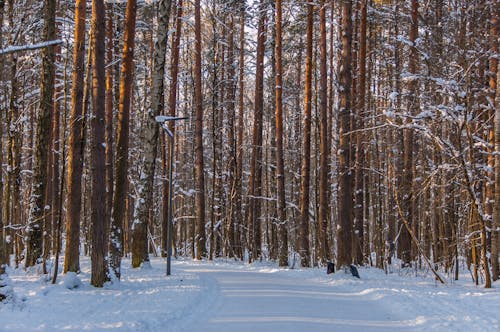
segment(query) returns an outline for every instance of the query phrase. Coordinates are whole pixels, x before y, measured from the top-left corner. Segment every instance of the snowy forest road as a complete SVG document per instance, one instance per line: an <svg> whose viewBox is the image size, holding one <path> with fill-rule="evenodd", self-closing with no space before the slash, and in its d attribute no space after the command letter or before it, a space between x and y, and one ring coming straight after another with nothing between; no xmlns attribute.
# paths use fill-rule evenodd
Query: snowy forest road
<svg viewBox="0 0 500 332"><path fill-rule="evenodd" d="M500 289L496 283L492 289L479 288L462 276L461 281L443 286L435 282L432 276L422 271L417 277L413 270L406 274L402 271L386 274L380 269L365 267L359 269L361 280L341 271L329 276L324 269L281 269L271 262L258 262L250 264L228 260L198 261L178 259L173 262L171 277L165 277L165 260L159 257L152 257L150 265L133 269L129 258L124 259L121 282L107 283L102 289L90 286L90 258L81 256L81 274L61 275L55 286L35 272L26 273L22 268L8 270L16 297L0 307L0 332L60 331L125 332L243 332L401 331L500 332Z"/></svg>
<svg viewBox="0 0 500 332"><path fill-rule="evenodd" d="M331 285L308 279L301 279L291 273L273 273L279 270L265 269L253 271L243 270L237 266L227 265L213 266L205 265L198 267L192 265L183 267L183 272L199 274L204 284L213 289L209 293L217 298L204 299L209 302L202 311L199 311L185 331L224 332L236 331L240 332L293 331L387 331L414 331L419 329L420 317L409 318L396 316L378 295L370 292L349 291L349 287L337 289Z"/></svg>

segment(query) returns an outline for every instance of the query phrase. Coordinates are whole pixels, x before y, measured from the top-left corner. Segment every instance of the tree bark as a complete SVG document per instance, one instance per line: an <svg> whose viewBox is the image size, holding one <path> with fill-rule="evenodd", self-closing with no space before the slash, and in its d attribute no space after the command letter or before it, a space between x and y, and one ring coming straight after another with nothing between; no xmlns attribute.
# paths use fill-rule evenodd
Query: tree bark
<svg viewBox="0 0 500 332"><path fill-rule="evenodd" d="M159 126L154 117L163 114L164 104L164 83L166 56L167 51L168 29L171 12L171 8L172 0L161 0L158 5L159 11L157 33L153 54L153 65L152 84L150 104L147 110L147 116L141 128L140 138L142 147L142 155L143 153L141 175L139 179L139 186L137 203L133 219L135 224L140 225L145 225L148 223L149 213L153 205L153 198L154 178L159 140ZM162 238L162 256L166 256L166 232ZM166 224L164 220L162 228L166 230Z"/></svg>
<svg viewBox="0 0 500 332"><path fill-rule="evenodd" d="M83 131L84 120L82 116L83 112L84 78L85 66L84 62L85 52L85 34L86 4L86 0L78 0L76 4L73 61L72 86L72 103L70 119L69 146L68 155L67 178L66 229L66 246L64 264L64 273L69 272L79 272L80 223L82 186L83 154L84 150Z"/></svg>
<svg viewBox="0 0 500 332"><path fill-rule="evenodd" d="M3 215L3 192L4 188L3 177L3 172L0 172L0 276L5 273L5 268L9 262L9 257L7 251L5 240L4 220ZM5 0L0 0L0 27L3 27ZM4 140L0 139L0 165L3 165L3 141ZM4 60L0 58L0 72L3 72L4 68ZM0 33L0 50L3 46L3 34ZM0 126L0 137L3 137L3 126ZM0 124L2 121L3 108L0 115Z"/></svg>
<svg viewBox="0 0 500 332"><path fill-rule="evenodd" d="M52 112L53 112L53 100L55 76L55 53L54 46L43 48L42 55L43 59L42 66L42 74L40 86L40 101L34 158L34 164L32 188L30 203L30 210L27 230L27 246L25 267L29 267L39 263L42 256L44 223L49 222L45 210L50 210L50 206L46 206L46 190L48 182L47 173L47 164ZM44 0L44 30L43 34L46 41L54 40L56 36L56 27L55 22L56 0Z"/></svg>
<svg viewBox="0 0 500 332"><path fill-rule="evenodd" d="M318 225L319 229L318 233L319 255L318 259L320 263L326 263L330 258L327 230L329 213L328 214L329 204L329 176L328 171L329 155L330 145L329 147L328 122L328 90L327 53L326 10L326 1L322 0L320 11L320 86L319 90L320 103L319 107L320 135L320 154L319 177L319 198Z"/></svg>
<svg viewBox="0 0 500 332"><path fill-rule="evenodd" d="M353 208L353 175L350 168L351 164L350 148L351 142L351 136L349 133L351 126L351 107L352 99L351 92L352 78L351 69L352 59L351 55L352 37L352 0L343 0L342 5L342 46L341 61L340 84L339 99L340 97L339 122L339 139L338 164L339 180L337 234L337 267L347 266L352 263L352 242Z"/></svg>
<svg viewBox="0 0 500 332"><path fill-rule="evenodd" d="M106 90L105 83L105 36L106 32L105 23L105 9L103 0L92 0L91 38L93 47L91 52L92 64L92 105L93 115L91 121L91 144L90 148L91 160L91 184L92 188L91 199L91 203L92 209L90 217L91 232L92 236L91 243L91 285L98 287L102 287L107 278L107 263L105 259L106 248L105 219L106 214L105 159L105 94Z"/></svg>
<svg viewBox="0 0 500 332"><path fill-rule="evenodd" d="M361 0L361 13L359 31L359 49L357 103L356 108L357 111L355 125L356 131L355 180L355 198L354 221L355 225L354 238L354 260L356 264L362 265L364 260L363 254L364 242L364 172L363 170L365 166L364 159L363 134L365 103L366 67L366 35L367 13L367 0Z"/></svg>
<svg viewBox="0 0 500 332"><path fill-rule="evenodd" d="M206 249L205 245L206 241L205 222L205 194L204 171L203 140L203 110L202 85L201 58L201 28L200 5L200 0L195 0L194 8L195 12L195 94L194 98L195 108L195 139L196 161L196 249L196 259L199 260L206 256Z"/></svg>
<svg viewBox="0 0 500 332"><path fill-rule="evenodd" d="M242 230L243 226L242 207L242 196L243 158L244 151L243 147L244 133L244 113L245 107L244 103L245 63L245 3L241 7L240 18L239 53L238 102L238 113L237 136L237 147L236 170L236 177L235 181L236 185L236 203L235 238L238 257L243 261Z"/></svg>
<svg viewBox="0 0 500 332"><path fill-rule="evenodd" d="M310 175L311 141L311 120L312 98L312 68L313 46L314 3L307 3L307 28L306 33L307 37L306 46L305 73L304 102L303 125L303 143L301 172L300 205L299 246L299 252L301 259L301 267L310 267L309 231L309 210L310 196L309 192L310 188Z"/></svg>
<svg viewBox="0 0 500 332"><path fill-rule="evenodd" d="M125 29L122 62L122 66L120 78L120 96L118 116L117 131L116 156L115 165L116 177L114 185L114 191L112 215L110 233L110 266L117 279L120 279L121 273L121 259L123 255L123 232L125 221L127 220L125 203L127 198L128 184L128 177L129 126L131 103L131 98L133 91L134 65L135 31L137 7L137 0L128 0L126 9L125 20ZM133 228L134 234L141 231L139 225L134 223ZM136 257L133 255L132 259L132 266L137 267ZM132 253L138 253L134 249L135 239L134 235ZM142 251L146 256L143 260L147 260L147 251L148 249ZM145 232L146 244L147 247L147 233ZM147 231L147 222L144 226Z"/></svg>
<svg viewBox="0 0 500 332"><path fill-rule="evenodd" d="M105 162L106 168L106 217L105 221L106 229L106 234L109 234L109 228L111 224L113 202L114 184L114 155L113 142L114 106L114 97L113 93L114 87L114 66L112 64L114 56L114 46L115 40L114 35L115 31L114 24L114 3L107 3L106 6L107 15L106 30L107 45L106 60L107 64L106 73L106 107L105 148L105 152L106 158Z"/></svg>
<svg viewBox="0 0 500 332"><path fill-rule="evenodd" d="M491 256L492 278L493 281L500 279L500 271L498 250L500 245L500 160L500 89L498 83L500 79L500 72L498 64L498 58L494 56L498 51L498 27L499 21L498 14L500 10L498 4L494 7L496 10L492 8L490 33L492 37L491 46L489 78L489 87L493 106L492 115L494 117L493 132L493 150L495 153L494 158L494 192L493 207L493 215L491 227Z"/></svg>
<svg viewBox="0 0 500 332"><path fill-rule="evenodd" d="M249 182L249 199L247 213L249 256L250 262L259 259L261 254L261 228L258 219L260 215L260 201L261 185L262 165L261 161L262 157L263 111L264 60L264 56L266 36L265 32L266 12L265 8L266 4L266 0L261 0L259 6L259 16L257 38L256 72L255 81L254 119L252 139L252 151Z"/></svg>
<svg viewBox="0 0 500 332"><path fill-rule="evenodd" d="M403 169L401 190L401 194L402 209L405 217L411 229L414 230L415 225L413 203L414 197L412 189L414 176L413 172L414 154L414 138L413 129L404 129L403 139L404 143L403 152ZM409 74L417 75L417 70L418 52L415 44L418 37L418 0L412 0L411 5L411 22L409 35L409 39L412 44L410 49L410 53L408 65ZM399 245L401 248L401 256L402 264L406 266L410 265L415 258L412 254L412 240L407 229L403 228L401 233ZM413 115L418 111L417 88L418 88L416 78L412 77L408 86L407 116ZM407 118L405 123L410 123L411 119Z"/></svg>
<svg viewBox="0 0 500 332"><path fill-rule="evenodd" d="M276 109L275 113L276 129L276 157L277 199L279 243L279 266L288 267L288 225L286 213L285 180L284 160L283 151L283 103L282 99L283 89L282 47L282 0L276 0Z"/></svg>

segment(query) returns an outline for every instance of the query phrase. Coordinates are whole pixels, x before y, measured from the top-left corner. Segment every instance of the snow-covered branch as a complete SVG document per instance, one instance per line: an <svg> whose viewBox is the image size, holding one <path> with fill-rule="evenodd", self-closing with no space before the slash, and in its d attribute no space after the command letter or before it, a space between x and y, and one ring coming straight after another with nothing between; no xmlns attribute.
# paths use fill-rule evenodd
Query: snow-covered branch
<svg viewBox="0 0 500 332"><path fill-rule="evenodd" d="M10 46L6 48L2 49L0 49L0 55L3 55L18 52L26 51L31 50L35 50L60 44L64 42L60 39L56 39L58 40L55 40L28 45L14 46Z"/></svg>

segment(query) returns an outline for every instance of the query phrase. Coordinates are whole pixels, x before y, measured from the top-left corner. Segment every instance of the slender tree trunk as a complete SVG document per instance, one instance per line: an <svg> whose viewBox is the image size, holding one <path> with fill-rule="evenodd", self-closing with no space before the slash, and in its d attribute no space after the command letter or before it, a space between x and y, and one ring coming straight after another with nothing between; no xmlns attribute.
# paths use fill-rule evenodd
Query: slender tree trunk
<svg viewBox="0 0 500 332"><path fill-rule="evenodd" d="M229 38L227 67L228 75L227 104L228 121L227 125L228 129L227 139L229 146L228 164L229 168L229 172L228 181L230 186L229 199L229 208L228 215L227 230L229 257L237 257L237 241L236 236L237 232L235 228L237 224L236 220L237 210L236 212L237 188L236 178L237 170L237 151L235 131L236 91L236 80L235 43L234 33L235 25L235 14L231 13L229 24Z"/></svg>
<svg viewBox="0 0 500 332"><path fill-rule="evenodd" d="M402 210L410 228L414 230L414 215L413 202L414 198L412 190L412 185L414 176L413 172L414 154L414 135L412 129L404 129L403 168L401 194ZM410 74L417 74L417 68L418 52L415 43L418 37L418 0L412 0L411 5L411 24L410 28L409 39L412 44L408 64L408 70ZM403 227L400 238L401 256L403 265L410 265L412 260L416 257L412 257L412 241L408 229ZM414 114L418 111L417 90L417 83L414 77L410 82L408 87L409 93L408 98L407 109L408 115ZM406 122L409 123L409 118Z"/></svg>
<svg viewBox="0 0 500 332"><path fill-rule="evenodd" d="M491 239L491 253L492 277L493 281L500 279L500 272L498 252L500 244L500 215L500 128L500 89L498 83L500 79L500 66L498 66L498 59L492 55L498 53L498 27L499 21L498 14L500 10L497 3L496 10L492 9L491 22L491 33L492 39L490 61L490 72L489 85L493 106L492 116L494 116L494 135L493 139L494 149L494 196L493 213Z"/></svg>
<svg viewBox="0 0 500 332"><path fill-rule="evenodd" d="M283 87L282 50L282 0L276 0L276 150L276 163L277 167L276 171L277 183L277 199L279 243L279 266L288 266L288 225L286 213L285 180L284 160L283 151L283 103L282 99Z"/></svg>
<svg viewBox="0 0 500 332"><path fill-rule="evenodd" d="M170 116L175 116L177 105L178 82L179 62L179 50L182 33L182 27L183 5L182 0L177 3L176 26L175 35L173 35L171 56L172 60L171 67L171 73L170 78L171 82L169 96L169 104ZM169 222L167 213L166 218L163 218L162 229L162 249L165 255L167 253L168 247L173 245L172 243L168 243ZM168 211L168 206L169 202L173 202L168 195L170 194L168 188L164 188L164 197L163 207L165 211ZM173 123L169 124L170 132L175 135L175 127ZM170 160L169 152L166 150L164 152L169 154L165 156L165 160ZM167 182L163 182L163 186L167 186Z"/></svg>
<svg viewBox="0 0 500 332"><path fill-rule="evenodd" d="M129 123L134 72L135 27L136 23L137 4L136 0L128 0L126 9L125 20L125 30L122 61L122 66L120 78L120 97L117 128L117 138L115 168L116 166L116 180L114 184L114 191L112 215L110 233L110 267L117 278L120 279L121 271L121 259L123 255L123 231L125 222L127 219L125 202L127 198L128 186L128 177ZM146 249L141 252L144 256L142 261L147 260L147 222L144 227ZM140 232L141 228L139 224L134 224L133 233ZM138 254L135 249L135 236L132 243L132 252ZM137 264L133 257L132 265L136 268Z"/></svg>
<svg viewBox="0 0 500 332"><path fill-rule="evenodd" d="M18 167L16 152L19 151L20 128L17 124L19 117L19 102L18 102L20 86L18 78L18 56L15 52L10 57L9 75L10 77L11 92L8 104L9 109L7 113L6 122L6 126L8 129L8 137L7 160L8 164L7 183L4 194L5 199L4 206L4 213L3 218L9 227L10 226L20 223L18 216L19 204L17 204L19 197L19 165ZM8 20L9 25L14 26L13 1L9 1ZM12 247L12 243L6 243L6 255L9 256ZM4 230L5 236L13 234L12 230ZM13 37L10 33L8 41L11 45L13 42Z"/></svg>
<svg viewBox="0 0 500 332"><path fill-rule="evenodd" d="M105 67L105 9L103 0L92 0L91 36L92 40L92 105L93 115L91 121L91 183L92 187L91 202L92 209L90 217L91 232L92 236L91 242L92 246L91 251L91 285L98 287L102 287L107 278L107 265L105 257L106 249L105 219L106 213L105 201L106 197L105 176L105 150L104 146L105 140Z"/></svg>
<svg viewBox="0 0 500 332"><path fill-rule="evenodd" d="M319 232L318 230L319 255L318 259L320 263L324 263L329 260L330 256L329 250L327 230L328 221L329 195L328 167L330 146L329 145L328 122L328 97L327 48L326 15L326 1L322 0L320 11L320 86L319 90L320 103L319 107L320 135L320 154L319 177L319 201L318 222Z"/></svg>
<svg viewBox="0 0 500 332"><path fill-rule="evenodd" d="M42 74L40 86L40 101L34 158L34 164L32 190L30 201L30 210L27 230L27 242L26 261L25 266L29 267L37 264L42 256L44 223L48 222L46 207L46 190L48 182L47 173L47 166L48 152L52 113L53 109L53 100L55 76L55 53L54 46L50 46L42 49ZM46 41L54 40L56 36L56 27L55 22L56 4L56 0L44 0L44 30L43 34Z"/></svg>
<svg viewBox="0 0 500 332"><path fill-rule="evenodd" d="M355 160L356 164L355 171L355 207L354 212L355 216L354 247L354 259L356 264L363 264L364 232L364 172L363 170L365 166L364 157L363 137L364 133L363 129L364 123L365 102L366 68L366 38L367 4L367 0L361 0L361 14L359 32L359 40L358 83L357 99L356 129L356 153Z"/></svg>
<svg viewBox="0 0 500 332"><path fill-rule="evenodd" d="M249 182L249 199L247 213L249 258L250 262L259 259L261 254L261 228L258 219L260 215L260 201L262 165L261 161L262 157L263 111L264 56L266 36L265 31L266 13L265 8L266 4L266 0L261 0L259 6L259 19L257 37L256 73L255 84L254 118L252 144L252 152Z"/></svg>
<svg viewBox="0 0 500 332"><path fill-rule="evenodd" d="M310 161L311 155L310 151L311 139L311 119L312 97L312 68L313 46L314 3L307 3L307 32L305 70L304 104L303 127L303 144L301 172L300 207L299 245L299 252L301 259L301 267L310 267L309 231L309 210L310 196L309 192L310 188Z"/></svg>
<svg viewBox="0 0 500 332"><path fill-rule="evenodd" d="M5 268L9 262L9 255L7 254L7 250L5 240L4 220L3 215L3 192L4 188L3 177L3 172L0 172L0 278L5 272ZM1 139L3 136L3 125L0 125L0 165L3 165L3 139ZM0 0L0 27L3 27L5 0ZM4 68L4 60L0 58L0 72L3 72ZM0 33L0 50L3 46L3 34ZM2 123L3 112L3 108L0 108L0 123Z"/></svg>
<svg viewBox="0 0 500 332"><path fill-rule="evenodd" d="M348 265L352 263L352 242L353 208L353 175L350 168L351 164L350 148L351 142L351 136L349 133L351 126L351 107L352 99L351 92L352 78L351 69L352 59L351 55L352 37L352 0L342 0L342 46L339 99L340 97L339 122L339 139L338 164L339 180L337 234L337 265L340 267Z"/></svg>
<svg viewBox="0 0 500 332"><path fill-rule="evenodd" d="M244 151L243 147L244 131L244 115L245 105L244 106L245 60L245 4L241 5L240 20L240 39L239 62L238 103L238 114L237 137L237 148L236 171L236 177L235 181L236 185L236 218L235 237L237 240L237 255L242 261L243 259L242 231L243 225L242 208L243 158Z"/></svg>
<svg viewBox="0 0 500 332"><path fill-rule="evenodd" d="M109 234L109 229L111 222L113 202L114 182L114 163L113 134L114 112L114 98L113 94L114 84L114 66L112 64L114 57L114 34L115 30L114 25L114 3L107 3L106 8L107 14L106 31L107 45L106 60L107 64L106 73L106 118L105 139L106 145L105 149L106 161L106 217L105 222L106 230L106 234Z"/></svg>
<svg viewBox="0 0 500 332"><path fill-rule="evenodd" d="M84 142L82 136L84 128L83 110L85 59L85 34L86 4L86 0L78 0L76 4L73 60L72 87L72 103L70 119L69 148L68 155L67 178L66 229L66 246L64 264L64 272L79 272L80 223L82 186Z"/></svg>
<svg viewBox="0 0 500 332"><path fill-rule="evenodd" d="M205 223L205 194L204 171L203 140L203 110L202 85L201 58L201 28L200 5L200 0L195 0L194 8L195 10L195 92L194 100L195 104L195 140L196 162L196 175L197 181L196 190L196 240L196 259L200 260L206 256L206 248L205 244L206 240Z"/></svg>

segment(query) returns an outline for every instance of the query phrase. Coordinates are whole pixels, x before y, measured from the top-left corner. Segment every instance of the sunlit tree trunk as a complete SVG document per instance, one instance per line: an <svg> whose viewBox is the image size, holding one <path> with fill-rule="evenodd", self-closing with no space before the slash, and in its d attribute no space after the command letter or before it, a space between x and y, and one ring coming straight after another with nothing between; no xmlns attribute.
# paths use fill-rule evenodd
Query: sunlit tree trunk
<svg viewBox="0 0 500 332"><path fill-rule="evenodd" d="M306 46L305 72L304 101L303 124L303 136L301 174L300 201L300 214L299 239L299 252L301 259L301 267L310 267L309 229L310 178L311 140L311 119L312 97L312 71L313 43L313 29L314 3L307 3L307 28L306 33L307 37Z"/></svg>
<svg viewBox="0 0 500 332"><path fill-rule="evenodd" d="M131 100L133 89L134 67L135 29L137 6L136 0L128 0L126 9L125 20L125 30L122 61L122 66L120 78L120 96L118 116L115 170L116 177L114 185L114 192L110 234L110 267L117 278L120 279L121 273L121 259L123 255L123 232L125 221L128 219L126 213L126 205L128 186L128 177L129 123L130 116ZM133 228L133 232L140 232L141 228L139 224L135 224ZM146 247L147 248L147 223L144 226L145 227ZM135 268L138 265L133 256L133 260L132 264ZM137 253L134 249L132 253ZM145 251L147 256L147 249L143 251Z"/></svg>
<svg viewBox="0 0 500 332"><path fill-rule="evenodd" d="M84 77L85 67L84 63L85 53L85 38L86 0L78 0L76 3L74 41L73 53L72 94L72 103L70 119L69 132L67 178L66 228L66 246L64 264L64 272L79 272L80 223L82 184L82 177L84 144L82 138L84 121L82 117L83 111L84 81Z"/></svg>
<svg viewBox="0 0 500 332"><path fill-rule="evenodd" d="M114 141L113 137L114 111L114 97L113 93L114 87L114 66L110 64L114 61L114 48L115 40L114 35L115 31L114 24L114 3L107 3L106 6L107 17L106 28L106 41L107 45L106 58L107 65L106 72L106 119L105 136L106 172L106 214L105 225L107 229L106 232L108 234L111 222L113 202L114 182L114 151L113 147Z"/></svg>

